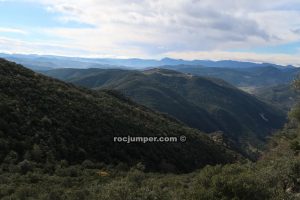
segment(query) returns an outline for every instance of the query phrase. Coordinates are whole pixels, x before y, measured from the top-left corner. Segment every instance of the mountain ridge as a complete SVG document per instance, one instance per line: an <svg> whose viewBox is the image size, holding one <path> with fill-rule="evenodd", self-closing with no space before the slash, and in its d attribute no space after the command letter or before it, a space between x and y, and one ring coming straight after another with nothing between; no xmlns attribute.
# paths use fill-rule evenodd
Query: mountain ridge
<svg viewBox="0 0 300 200"><path fill-rule="evenodd" d="M300 68L278 68L270 65L266 66L255 67L239 68L227 68L213 67L193 66L181 65L179 66L162 66L162 68L170 69L179 71L183 73L188 73L194 75L209 77L217 78L222 79L228 82L237 87L253 87L272 86L280 84L285 84L290 83L296 78L300 71Z"/></svg>
<svg viewBox="0 0 300 200"><path fill-rule="evenodd" d="M0 53L0 57L22 64L30 68L37 70L48 70L48 68L62 68L66 67L79 68L89 68L93 67L102 68L122 68L143 69L148 67L152 67L151 68L160 66L169 65L175 66L178 65L184 65L212 67L229 68L236 68L259 67L266 66L270 65L279 68L293 68L295 67L290 65L284 66L275 64L267 63L259 63L242 61L226 60L215 61L209 60L188 60L169 58L163 58L158 60L154 59L130 58L95 58L73 57L60 56L42 55L8 54Z"/></svg>

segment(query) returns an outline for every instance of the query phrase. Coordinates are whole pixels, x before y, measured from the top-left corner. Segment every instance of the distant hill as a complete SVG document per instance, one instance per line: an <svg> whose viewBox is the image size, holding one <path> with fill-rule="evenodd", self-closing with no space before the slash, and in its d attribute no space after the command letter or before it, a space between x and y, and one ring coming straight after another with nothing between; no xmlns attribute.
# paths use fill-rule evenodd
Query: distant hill
<svg viewBox="0 0 300 200"><path fill-rule="evenodd" d="M163 170L167 166L175 171L188 171L205 165L230 162L234 160L236 154L222 146L215 143L204 134L194 129L189 128L171 118L152 111L129 100L117 93L109 90L96 92L81 88L41 75L16 64L0 59L0 162L1 170L10 170L7 164L25 163L29 160L39 166L45 168L51 164L64 160L71 165L80 164L85 160L89 160L95 163L119 164L124 163L130 166L140 162L144 163L148 170ZM113 142L113 136L155 136L159 137L172 136L186 136L187 142L167 143L133 143L129 144Z"/></svg>
<svg viewBox="0 0 300 200"><path fill-rule="evenodd" d="M180 120L190 126L206 132L213 132L219 130L223 131L228 136L237 142L247 146L251 144L256 147L264 138L274 130L281 127L285 120L283 113L271 106L219 79L205 78L186 74L166 69L153 69L144 71L114 70L86 69L88 70L64 69L52 70L44 73L50 76L63 79L78 85L94 89L101 89L105 88L118 90L135 101L146 106L161 112L166 113Z"/></svg>
<svg viewBox="0 0 300 200"><path fill-rule="evenodd" d="M263 100L270 102L274 105L286 111L287 113L293 107L300 101L300 95L299 91L296 91L294 87L290 84L282 84L280 85L257 88L257 89L253 91L253 94L257 96Z"/></svg>
<svg viewBox="0 0 300 200"><path fill-rule="evenodd" d="M91 59L84 59L67 57L57 56L47 56L33 55L11 54L1 54L0 52L0 58L4 58L7 60L21 64L26 67L35 71L44 71L52 69L63 68L83 68L81 69L90 68L99 68L104 69L115 68L118 66L112 66L108 64L102 64L95 61ZM127 68L123 66L122 66L121 68Z"/></svg>
<svg viewBox="0 0 300 200"><path fill-rule="evenodd" d="M258 87L265 86L271 86L290 83L300 71L300 69L292 66L283 66L267 63L259 63L243 62L227 60L220 61L198 60L189 61L178 59L165 58L160 60L142 59L135 58L131 59L94 58L67 57L61 56L33 55L11 54L0 54L0 56L6 59L23 65L26 67L39 72L62 68L87 69L91 68L108 69L135 69L144 70L150 68L156 67L169 69L200 76L205 76L223 79L224 80L232 84L245 90L250 91Z"/></svg>
<svg viewBox="0 0 300 200"><path fill-rule="evenodd" d="M239 68L218 68L212 67L194 66L181 65L179 66L163 66L163 68L170 69L174 69L181 72L193 74L194 75L211 77L218 78L222 79L238 87L255 87L253 88L264 86L272 86L280 84L284 84L291 83L295 78L300 71L300 68L280 68L275 66L269 65L257 67Z"/></svg>
<svg viewBox="0 0 300 200"><path fill-rule="evenodd" d="M256 67L273 66L277 68L295 68L292 66L283 66L274 64L266 63L260 63L246 62L227 60L216 61L206 60L184 60L180 59L164 58L159 60L151 59L129 58L128 59L110 58L93 58L71 57L58 56L40 55L33 55L11 54L1 54L0 52L0 57L4 58L8 60L13 61L35 70L46 70L50 68L101 68L105 69L110 68L127 68L144 69L150 67L152 68L167 65L175 66L180 65L202 66L206 67L229 68L243 68Z"/></svg>

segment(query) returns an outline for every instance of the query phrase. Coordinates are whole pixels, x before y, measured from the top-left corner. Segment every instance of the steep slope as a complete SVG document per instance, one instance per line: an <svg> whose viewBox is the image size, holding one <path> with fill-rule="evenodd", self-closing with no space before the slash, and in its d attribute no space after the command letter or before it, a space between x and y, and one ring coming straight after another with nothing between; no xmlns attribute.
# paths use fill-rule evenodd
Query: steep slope
<svg viewBox="0 0 300 200"><path fill-rule="evenodd" d="M0 161L2 170L10 170L9 164L17 164L25 159L38 163L49 163L40 166L44 167L64 159L71 164L79 164L86 160L111 164L117 164L121 162L131 165L140 162L144 162L148 170L165 170L166 166L174 171L186 171L206 165L233 161L234 155L222 146L216 144L205 135L195 130L186 127L176 121L154 112L144 107L138 105L110 91L92 91L75 87L69 84L41 75L10 62L0 59ZM160 137L171 136L178 137L183 135L187 137L187 142L163 143L118 143L112 141L114 136L129 136L155 136Z"/></svg>
<svg viewBox="0 0 300 200"><path fill-rule="evenodd" d="M208 132L220 130L224 132L234 140L245 145L256 146L273 130L281 127L285 120L284 115L279 111L257 99L253 96L241 91L221 80L205 78L185 74L171 70L161 69L153 69L142 72L136 71L129 71L127 72L115 70L100 70L96 73L94 72L81 78L67 79L75 84L95 89L103 88L116 89L137 102L161 112L167 113L182 121L192 127ZM70 69L63 69L67 71Z"/></svg>

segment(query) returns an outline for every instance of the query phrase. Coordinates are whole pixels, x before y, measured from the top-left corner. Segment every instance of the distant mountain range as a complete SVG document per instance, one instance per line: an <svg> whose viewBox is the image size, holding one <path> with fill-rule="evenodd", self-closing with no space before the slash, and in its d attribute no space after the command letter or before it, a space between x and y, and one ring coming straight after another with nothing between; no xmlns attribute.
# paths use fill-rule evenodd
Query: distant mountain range
<svg viewBox="0 0 300 200"><path fill-rule="evenodd" d="M154 68L153 69L142 71L111 69L112 70L92 69L57 69L44 72L47 75L53 77L95 90L102 89L115 89L139 103L153 109L170 115L190 126L206 132L222 131L237 143L242 144L244 147L250 145L257 147L264 139L276 129L281 127L285 121L285 117L283 113L271 106L219 79L199 77L171 70Z"/></svg>
<svg viewBox="0 0 300 200"><path fill-rule="evenodd" d="M280 84L288 84L292 82L296 78L300 71L300 68L286 68L278 67L273 65L269 65L263 66L265 65L251 67L229 68L211 67L207 67L184 65L172 66L162 66L162 68L170 69L179 71L185 73L189 73L195 75L209 77L219 78L224 80L238 87L248 87L252 88L269 86L274 86Z"/></svg>
<svg viewBox="0 0 300 200"><path fill-rule="evenodd" d="M112 68L130 68L141 69L149 67L155 67L167 65L173 65L171 66L182 65L189 65L201 67L201 66L206 67L231 68L247 68L252 67L273 66L277 68L293 68L293 66L283 66L274 64L266 63L262 63L244 62L228 60L219 61L201 60L195 60L189 61L180 59L164 58L160 60L132 58L128 59L106 58L92 58L70 57L57 56L37 55L8 54L1 54L0 52L0 57L4 58L8 60L13 61L35 70L47 70L51 68Z"/></svg>

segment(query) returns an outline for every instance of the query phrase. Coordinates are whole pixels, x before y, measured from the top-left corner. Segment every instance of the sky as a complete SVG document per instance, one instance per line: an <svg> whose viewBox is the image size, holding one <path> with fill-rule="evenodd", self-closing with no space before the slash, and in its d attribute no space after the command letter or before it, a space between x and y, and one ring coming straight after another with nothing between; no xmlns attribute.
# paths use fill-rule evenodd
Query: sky
<svg viewBox="0 0 300 200"><path fill-rule="evenodd" d="M258 62L270 62L285 65L289 64L300 66L300 0L261 0L257 1L247 0L75 0L0 0L0 52L5 53L38 54L91 57L130 58L147 58L158 59L167 57L191 60L196 59L222 60L227 59Z"/></svg>

